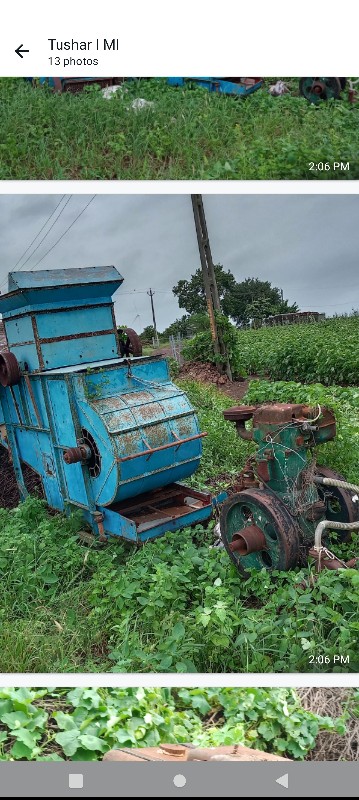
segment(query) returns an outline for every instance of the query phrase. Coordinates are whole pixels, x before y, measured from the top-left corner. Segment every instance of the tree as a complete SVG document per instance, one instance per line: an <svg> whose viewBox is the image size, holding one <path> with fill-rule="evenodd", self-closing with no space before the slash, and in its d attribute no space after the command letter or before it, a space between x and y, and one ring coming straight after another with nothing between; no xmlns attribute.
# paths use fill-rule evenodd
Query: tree
<svg viewBox="0 0 359 800"><path fill-rule="evenodd" d="M276 314L298 312L298 307L296 303L290 305L287 300L282 299L282 294L280 289L271 285L270 281L263 281L257 278L248 278L238 283L230 271L225 271L222 265L218 264L214 267L221 304L223 315L231 318L239 327L248 324L249 320L255 318L262 318ZM180 307L185 309L190 315L203 314L207 309L203 281L202 270L198 269L189 280L180 280L172 290L178 301Z"/></svg>
<svg viewBox="0 0 359 800"><path fill-rule="evenodd" d="M270 282L252 278L247 278L243 281L236 284L227 300L227 306L229 315L235 322L237 326L247 325L252 318L263 318L271 315L285 313L292 313L298 311L298 307L296 303L290 305L287 300L282 299L282 294L280 289L272 286Z"/></svg>
<svg viewBox="0 0 359 800"><path fill-rule="evenodd" d="M172 289L174 295L177 297L180 308L184 308L189 314L200 314L206 311L207 307L206 302L202 271L198 268L189 280L180 280ZM230 314L229 309L230 296L237 285L234 276L229 270L225 271L222 265L219 264L214 267L218 290L221 302L223 312L227 317Z"/></svg>
<svg viewBox="0 0 359 800"><path fill-rule="evenodd" d="M190 335L189 325L188 324L190 319L189 315L184 315L179 319L177 319L166 328L161 335L161 338L168 340L170 336L184 336Z"/></svg>
<svg viewBox="0 0 359 800"><path fill-rule="evenodd" d="M155 336L155 331L153 325L148 325L148 327L147 325L141 334L140 335L141 342L150 343L152 344L152 342Z"/></svg>

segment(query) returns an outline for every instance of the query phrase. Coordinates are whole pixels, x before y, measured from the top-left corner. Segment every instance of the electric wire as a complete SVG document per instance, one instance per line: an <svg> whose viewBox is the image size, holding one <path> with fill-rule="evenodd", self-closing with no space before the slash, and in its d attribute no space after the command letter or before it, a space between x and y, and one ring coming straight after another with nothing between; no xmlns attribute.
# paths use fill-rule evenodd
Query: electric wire
<svg viewBox="0 0 359 800"><path fill-rule="evenodd" d="M64 194L54 209L48 217L43 225L24 252L23 253L16 263L13 268L14 271L16 268L20 263L24 257L28 252L38 237L42 232L47 225L53 215L55 214L57 209L61 203L65 196Z"/></svg>
<svg viewBox="0 0 359 800"><path fill-rule="evenodd" d="M47 256L57 245L64 237L86 210L93 201L97 195L93 195L85 206L75 218L73 221L66 229L56 241L42 257L36 263L32 269L35 269Z"/></svg>
<svg viewBox="0 0 359 800"><path fill-rule="evenodd" d="M34 254L39 248L55 225L65 209L72 196L70 195L54 221L36 247L17 271L21 271ZM42 227L16 264L14 270L19 263L26 254L32 245L55 213L58 208L65 197L64 194L61 199ZM8 276L0 285L0 290L6 285L8 281Z"/></svg>
<svg viewBox="0 0 359 800"><path fill-rule="evenodd" d="M71 199L73 195L70 195L67 199L60 211L48 230L33 251L28 257L22 265L19 271L23 268L37 251L40 247L56 224L59 219L60 218ZM32 267L31 271L35 268Z"/></svg>

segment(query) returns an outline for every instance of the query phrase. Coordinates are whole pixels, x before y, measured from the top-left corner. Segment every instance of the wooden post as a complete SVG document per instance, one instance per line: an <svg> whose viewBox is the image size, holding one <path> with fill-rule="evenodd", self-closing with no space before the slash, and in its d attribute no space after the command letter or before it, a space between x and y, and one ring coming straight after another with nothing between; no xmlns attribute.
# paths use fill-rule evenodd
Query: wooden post
<svg viewBox="0 0 359 800"><path fill-rule="evenodd" d="M205 215L203 203L202 195L198 194L192 194L191 198L194 217L201 264L211 332L215 354L224 357L224 367L229 380L232 380L232 374L225 344L216 324L215 312L222 313L210 245Z"/></svg>

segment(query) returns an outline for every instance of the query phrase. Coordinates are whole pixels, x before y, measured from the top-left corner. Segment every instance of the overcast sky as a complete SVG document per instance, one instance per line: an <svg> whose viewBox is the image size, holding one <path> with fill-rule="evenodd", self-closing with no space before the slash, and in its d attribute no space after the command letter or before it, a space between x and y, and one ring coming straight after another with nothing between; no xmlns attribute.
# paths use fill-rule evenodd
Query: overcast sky
<svg viewBox="0 0 359 800"><path fill-rule="evenodd" d="M296 301L301 309L324 311L329 315L359 308L359 197L354 195L206 195L204 201L213 259L232 271L238 281L250 276L264 279L283 289L284 297L291 302ZM188 278L200 265L190 197L185 195L98 195L70 230L42 261L37 264L90 200L90 195L74 195L42 244L24 266L25 270L115 265L125 279L116 296L116 315L118 322L140 331L151 322L150 300L146 292L151 286L156 292L154 299L158 330L162 330L186 311L180 310L171 290L180 278ZM0 195L0 281L2 294L8 290L4 282L60 200L61 195ZM16 268L21 267L45 234L54 216Z"/></svg>

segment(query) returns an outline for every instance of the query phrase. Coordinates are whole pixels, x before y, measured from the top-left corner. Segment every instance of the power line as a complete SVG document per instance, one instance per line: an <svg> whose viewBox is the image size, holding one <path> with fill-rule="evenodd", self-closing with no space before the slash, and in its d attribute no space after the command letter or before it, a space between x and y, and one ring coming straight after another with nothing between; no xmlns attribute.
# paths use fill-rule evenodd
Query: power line
<svg viewBox="0 0 359 800"><path fill-rule="evenodd" d="M93 201L97 195L93 195L89 201L82 210L76 217L73 221L67 228L53 245L49 249L39 261L34 265L33 269L35 269L47 256L57 245L64 237L70 229L74 226L77 221L82 215Z"/></svg>
<svg viewBox="0 0 359 800"><path fill-rule="evenodd" d="M331 304L326 303L324 304L320 304L316 303L316 306L324 308L335 307L342 305L352 305L354 301L338 301L337 303ZM125 295L140 294L148 294L148 291L134 289L133 290L121 291L121 297ZM154 289L151 291L156 291L156 293L163 293L172 294L172 290L162 290Z"/></svg>
<svg viewBox="0 0 359 800"><path fill-rule="evenodd" d="M140 291L133 289L135 290L130 290L123 292L121 290L121 298L123 295L127 295L135 293L138 294L147 294L147 291L144 291L140 290Z"/></svg>
<svg viewBox="0 0 359 800"><path fill-rule="evenodd" d="M131 294L148 294L148 292L143 290L142 290L132 289L134 290L121 291L121 296ZM154 289L152 290L157 292L155 293L167 293L172 294L172 290L160 290Z"/></svg>
<svg viewBox="0 0 359 800"><path fill-rule="evenodd" d="M72 195L70 195L67 199L64 205L50 227L40 241L36 247L24 262L21 266L18 271L21 271L34 254L39 248L55 225L65 209L67 205L71 199ZM15 266L16 267L26 253L44 228L55 213L58 208L65 197L64 194L56 207L38 233L35 237L32 242L27 249L23 254ZM8 278L6 278L0 285L0 290L5 286L6 286Z"/></svg>
<svg viewBox="0 0 359 800"><path fill-rule="evenodd" d="M70 195L67 199L62 208L50 227L31 254L28 257L22 265L19 271L22 269L37 251L40 247L56 224L59 219L70 201L73 195ZM34 268L33 266L30 271L32 271L36 266L36 264Z"/></svg>
<svg viewBox="0 0 359 800"><path fill-rule="evenodd" d="M18 260L13 268L14 271L18 265L19 264L30 249L38 237L42 232L47 225L51 218L56 212L57 209L60 205L65 196L64 194L54 209L48 217L43 225L21 256Z"/></svg>

